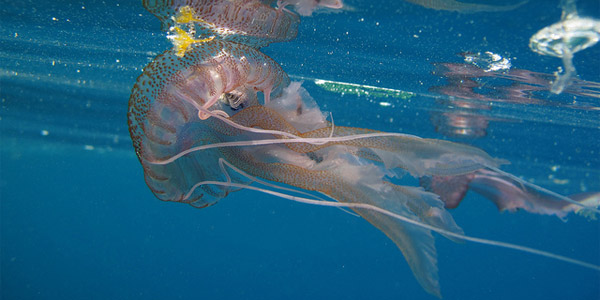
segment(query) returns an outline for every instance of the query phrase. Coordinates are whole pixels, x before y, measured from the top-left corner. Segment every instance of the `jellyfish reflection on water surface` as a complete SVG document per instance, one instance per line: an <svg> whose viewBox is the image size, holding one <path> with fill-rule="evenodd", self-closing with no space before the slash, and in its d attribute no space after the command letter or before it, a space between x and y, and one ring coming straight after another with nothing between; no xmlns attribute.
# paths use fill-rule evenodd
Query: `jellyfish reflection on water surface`
<svg viewBox="0 0 600 300"><path fill-rule="evenodd" d="M467 239L531 252L564 260L568 259L522 247L465 237L462 230L454 221L443 200L451 199L453 207L471 186L497 202L506 196L519 197L509 205L498 206L504 209L522 208L532 212L562 216L581 209L582 204L525 182L498 169L504 161L493 158L480 149L447 141L421 138L409 135L338 126L328 122L316 103L297 81L290 83L287 75L277 63L256 48L274 41L286 40L297 24L291 12L271 7L258 0L241 0L236 2L223 1L223 5L244 3L240 9L262 9L261 20L272 19L276 25L283 19L289 19L287 30L266 29L281 35L285 38L254 36L222 36L221 23L208 22L187 1L172 3L144 3L157 15L166 11L177 15L164 20L174 20L188 26L189 19L198 24L194 31L188 30L180 41L203 37L202 41L179 45L155 58L138 78L130 98L128 115L129 127L135 150L143 167L147 184L160 200L188 203L196 207L210 206L234 191L245 188L257 190L292 200L319 205L350 208L386 234L402 252L418 281L427 292L440 297L436 252L432 230L454 240ZM422 185L432 191L419 187L396 185L393 179L408 174L422 180ZM302 190L319 192L336 201L327 201ZM212 38L191 35L208 29ZM199 1L222 8L217 0ZM571 260L575 263L597 269L597 266ZM287 184L298 189L283 187L270 182ZM194 18L182 18L183 13L191 13ZM226 25L231 19L217 19ZM262 92L264 100L259 102L258 92Z"/></svg>

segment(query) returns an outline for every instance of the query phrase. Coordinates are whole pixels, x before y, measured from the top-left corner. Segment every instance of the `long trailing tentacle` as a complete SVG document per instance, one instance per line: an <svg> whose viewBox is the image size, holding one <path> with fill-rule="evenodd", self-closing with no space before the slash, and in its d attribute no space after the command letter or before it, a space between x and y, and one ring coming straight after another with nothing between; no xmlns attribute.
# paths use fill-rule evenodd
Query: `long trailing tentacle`
<svg viewBox="0 0 600 300"><path fill-rule="evenodd" d="M600 271L600 266L575 259L545 251L533 248L510 243L468 236L423 223L372 205L363 203L342 203L334 201L320 199L309 193L312 198L301 197L288 193L278 191L275 189L307 195L307 193L300 191L279 186L268 183L248 174L226 161L222 161L224 165L239 173L250 180L264 185L273 189L268 189L252 186L248 184L241 184L228 181L224 182L218 181L204 181L196 183L192 188L192 190L204 185L220 185L252 190L297 202L320 206L357 208L369 210L392 217L406 223L447 236L466 241L487 245L510 249L557 260L577 265L594 270ZM224 168L223 172L227 172Z"/></svg>

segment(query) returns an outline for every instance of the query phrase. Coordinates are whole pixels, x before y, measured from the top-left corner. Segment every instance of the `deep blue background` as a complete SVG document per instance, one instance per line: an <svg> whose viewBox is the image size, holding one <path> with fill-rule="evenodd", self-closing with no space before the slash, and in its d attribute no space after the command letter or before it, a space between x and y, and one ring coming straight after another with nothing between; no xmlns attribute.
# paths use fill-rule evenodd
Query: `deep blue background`
<svg viewBox="0 0 600 300"><path fill-rule="evenodd" d="M421 289L395 245L365 221L335 209L298 204L248 191L236 192L212 207L200 210L182 204L159 202L144 184L142 170L130 146L125 117L129 90L142 69L155 55L170 47L156 20L138 2L64 1L1 2L0 6L1 152L0 162L1 246L1 298L11 299L434 299ZM480 113L494 117L484 139L461 139L440 135L430 123L429 114L446 109L428 89L445 81L431 74L435 62L462 62L459 52L491 51L512 58L513 67L552 74L560 64L560 59L538 56L526 47L531 34L559 19L558 1L532 1L514 12L465 14L431 10L400 1L347 1L349 9L339 14L321 14L302 20L299 39L263 49L296 78L319 78L413 91L419 95L409 100L345 96L324 91L307 80L305 85L323 109L334 113L336 124L404 132L432 138L448 138L482 147L492 155L513 161L505 170L563 194L600 190L600 102L598 98L542 94L545 104L500 104ZM528 254L469 243L457 244L438 236L437 242L443 299L600 299L600 272ZM523 213L498 213L492 203L472 193L452 215L467 234L529 246L600 264L600 223L572 215L566 223L556 218ZM600 46L577 53L574 61L581 79L600 82ZM598 1L579 1L581 14L600 17ZM575 100L590 104L591 108L562 106ZM392 107L380 106L380 100L394 103Z"/></svg>

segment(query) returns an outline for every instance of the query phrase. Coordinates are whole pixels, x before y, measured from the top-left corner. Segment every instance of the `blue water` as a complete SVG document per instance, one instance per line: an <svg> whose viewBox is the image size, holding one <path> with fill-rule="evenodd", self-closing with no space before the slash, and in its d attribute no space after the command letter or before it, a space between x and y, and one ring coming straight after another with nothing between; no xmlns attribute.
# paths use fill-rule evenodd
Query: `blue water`
<svg viewBox="0 0 600 300"><path fill-rule="evenodd" d="M144 183L142 169L132 149L127 130L126 114L129 91L144 66L170 46L157 21L136 1L113 2L93 1L4 1L0 2L0 134L1 299L434 299L418 285L400 252L387 237L365 221L336 209L299 204L249 191L235 192L214 206L198 210L184 204L157 201ZM600 190L600 98L597 85L588 96L569 93L553 95L544 90L533 93L529 102L501 101L494 86L515 86L519 82L489 77L478 78L476 91L487 99L463 99L476 108L462 109L456 98L433 88L447 85L449 79L434 70L442 63L466 64L460 53L489 51L511 59L512 68L550 74L562 63L558 58L539 56L527 47L530 35L560 19L558 1L533 0L512 12L467 14L438 11L395 0L347 1L348 9L336 14L319 14L302 20L299 37L292 42L271 45L262 50L279 62L294 80L304 79L305 86L325 111L332 111L336 124L407 133L468 143L513 163L502 169L564 195ZM600 299L600 272L533 255L470 243L458 244L439 236L435 237L443 299ZM452 215L468 235L525 245L600 265L600 222L573 215L566 220L523 212L499 213L490 201L471 193ZM328 91L314 83L320 79L395 89L415 93L411 99L386 98ZM485 120L480 136L452 134L436 118L457 112ZM600 45L576 53L574 63L581 80L600 83ZM595 0L577 2L580 14L600 19L600 3Z"/></svg>

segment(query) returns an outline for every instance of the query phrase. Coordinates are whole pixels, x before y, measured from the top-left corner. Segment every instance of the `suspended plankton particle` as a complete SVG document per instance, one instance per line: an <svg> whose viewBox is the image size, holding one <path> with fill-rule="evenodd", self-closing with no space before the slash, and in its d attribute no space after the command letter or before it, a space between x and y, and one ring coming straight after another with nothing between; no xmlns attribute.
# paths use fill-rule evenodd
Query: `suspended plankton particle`
<svg viewBox="0 0 600 300"><path fill-rule="evenodd" d="M551 88L551 92L558 94L562 92L570 83L576 72L572 62L573 56L575 53L594 45L600 40L600 21L592 18L580 18L575 13L567 15L561 22L553 24L542 29L532 36L530 40L529 47L535 52L540 54L562 58L564 67L563 74L557 74L557 78Z"/></svg>

